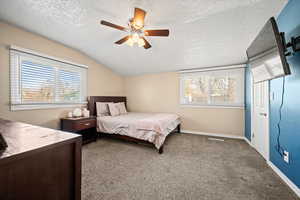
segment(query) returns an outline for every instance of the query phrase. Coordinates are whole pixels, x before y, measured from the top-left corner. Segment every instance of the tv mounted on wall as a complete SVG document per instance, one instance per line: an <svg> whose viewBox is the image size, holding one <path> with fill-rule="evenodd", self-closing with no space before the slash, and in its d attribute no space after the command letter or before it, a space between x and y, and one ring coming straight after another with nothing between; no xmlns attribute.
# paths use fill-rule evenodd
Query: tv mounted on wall
<svg viewBox="0 0 300 200"><path fill-rule="evenodd" d="M263 28L247 50L248 63L250 64L250 68L252 72L253 78L254 83L261 82L267 80L269 80L291 74L290 68L286 58L286 46L284 37L284 33L280 33L276 22L273 16L267 22Z"/></svg>

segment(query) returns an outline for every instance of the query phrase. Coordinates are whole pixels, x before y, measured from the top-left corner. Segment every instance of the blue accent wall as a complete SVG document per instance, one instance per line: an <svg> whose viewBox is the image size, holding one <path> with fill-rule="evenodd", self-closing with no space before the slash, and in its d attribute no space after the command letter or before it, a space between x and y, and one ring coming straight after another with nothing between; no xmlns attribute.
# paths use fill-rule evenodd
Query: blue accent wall
<svg viewBox="0 0 300 200"><path fill-rule="evenodd" d="M280 142L283 149L289 152L290 156L290 163L285 163L283 159L276 149L278 132L277 124L279 120L279 110L281 102L283 83L283 78L274 79L270 81L270 94L272 98L270 100L270 161L278 168L296 185L300 188L300 51L293 56L287 57L291 70L292 75L286 76L284 102L282 111L281 132ZM290 41L291 36L300 36L300 0L290 0L277 18L277 22L280 32L286 32L286 41ZM245 121L245 137L251 140L251 98L249 93L250 85L250 80L249 65L246 71L245 86L246 91L245 100L246 104Z"/></svg>
<svg viewBox="0 0 300 200"><path fill-rule="evenodd" d="M250 69L248 64L245 70L245 105L245 136L250 142L251 140L251 74Z"/></svg>
<svg viewBox="0 0 300 200"><path fill-rule="evenodd" d="M281 102L283 80L282 78L276 79L270 81L270 94L275 96L273 100L271 97L270 104L270 160L275 165L300 188L300 51L294 55L287 58L290 66L292 75L286 76L284 102L282 111L281 134L280 140L281 142L281 146L290 153L290 164L285 163L280 155L276 150L278 131L277 124L279 120L279 109ZM277 22L280 32L286 32L286 40L289 41L291 36L300 36L300 0L290 0L277 18Z"/></svg>

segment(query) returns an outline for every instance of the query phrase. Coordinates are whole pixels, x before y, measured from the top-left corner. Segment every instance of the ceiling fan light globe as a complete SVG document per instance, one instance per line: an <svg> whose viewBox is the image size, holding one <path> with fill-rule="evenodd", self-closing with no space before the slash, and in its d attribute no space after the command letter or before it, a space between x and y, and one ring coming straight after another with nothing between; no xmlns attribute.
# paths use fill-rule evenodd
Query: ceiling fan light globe
<svg viewBox="0 0 300 200"><path fill-rule="evenodd" d="M132 36L132 40L135 44L136 43L139 41L139 35L136 33L135 32Z"/></svg>
<svg viewBox="0 0 300 200"><path fill-rule="evenodd" d="M134 44L133 39L130 37L127 41L126 43L127 45L132 47Z"/></svg>
<svg viewBox="0 0 300 200"><path fill-rule="evenodd" d="M138 45L139 47L143 47L145 45L145 41L141 38L139 38Z"/></svg>

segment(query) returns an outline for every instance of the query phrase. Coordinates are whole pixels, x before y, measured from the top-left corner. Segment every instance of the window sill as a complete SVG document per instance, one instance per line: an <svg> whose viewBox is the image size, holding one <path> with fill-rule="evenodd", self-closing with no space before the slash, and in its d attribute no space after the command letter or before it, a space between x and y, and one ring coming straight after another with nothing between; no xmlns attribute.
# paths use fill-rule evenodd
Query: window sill
<svg viewBox="0 0 300 200"><path fill-rule="evenodd" d="M11 111L31 110L38 110L49 109L62 108L66 108L77 107L86 106L87 104L87 102L82 102L84 103L68 104L12 104L11 107Z"/></svg>
<svg viewBox="0 0 300 200"><path fill-rule="evenodd" d="M216 109L240 109L244 110L246 108L243 106L231 106L219 105L221 106L215 105L198 105L184 104L180 104L180 107L193 108L201 108Z"/></svg>

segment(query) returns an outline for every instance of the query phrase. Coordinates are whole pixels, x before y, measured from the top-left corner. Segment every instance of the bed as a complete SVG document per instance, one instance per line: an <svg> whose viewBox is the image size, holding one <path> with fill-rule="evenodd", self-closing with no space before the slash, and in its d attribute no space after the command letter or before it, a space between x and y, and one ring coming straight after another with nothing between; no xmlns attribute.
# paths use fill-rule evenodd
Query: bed
<svg viewBox="0 0 300 200"><path fill-rule="evenodd" d="M169 135L174 132L180 132L180 119L178 115L169 113L146 113L128 112L122 115L116 116L105 116L97 117L97 130L100 136L112 137L124 140L131 141L138 143L150 144L156 148L160 154L163 153L163 148L164 142ZM96 103L99 102L110 102L117 103L124 102L126 107L126 97L112 96L90 96L88 99L88 107L90 111L92 116L97 116Z"/></svg>

